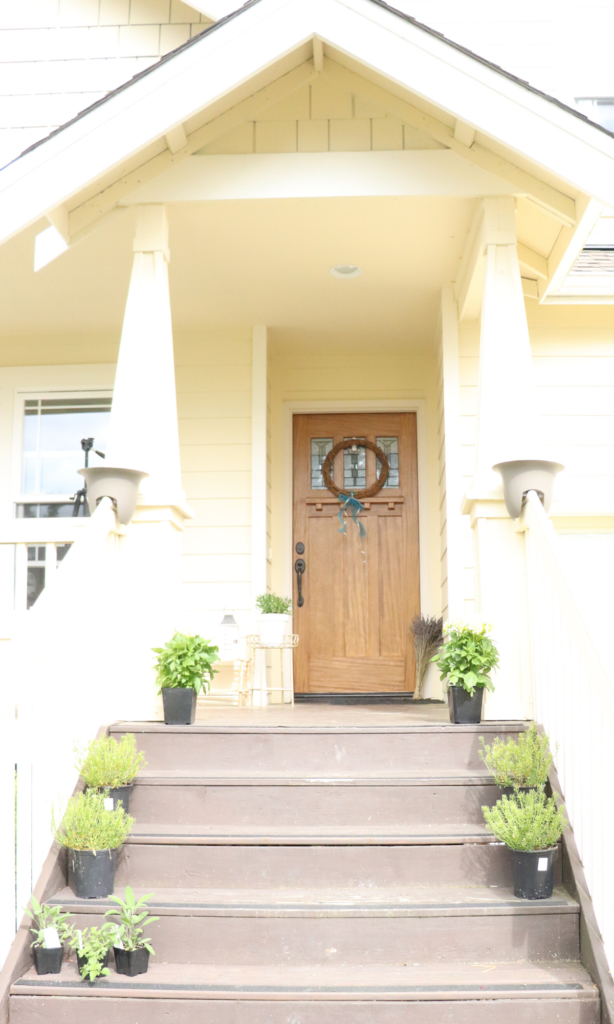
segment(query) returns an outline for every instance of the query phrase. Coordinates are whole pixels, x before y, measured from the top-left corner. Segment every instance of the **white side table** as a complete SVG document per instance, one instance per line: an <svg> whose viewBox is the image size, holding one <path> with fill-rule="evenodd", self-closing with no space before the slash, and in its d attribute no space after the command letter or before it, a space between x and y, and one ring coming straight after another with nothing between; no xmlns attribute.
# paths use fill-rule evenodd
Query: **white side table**
<svg viewBox="0 0 614 1024"><path fill-rule="evenodd" d="M282 643L274 645L262 641L260 635L249 635L245 638L247 646L254 652L250 660L250 682L248 687L249 701L252 707L255 692L259 693L261 697L260 706L263 706L262 698L267 694L281 691L283 700L286 692L284 681L284 650L297 647L299 640L299 634L286 634ZM280 650L280 675L281 687L272 687L260 685L256 686L254 682L255 671L256 650ZM292 687L291 702L294 705L294 691ZM265 677L265 673L261 673L261 680Z"/></svg>

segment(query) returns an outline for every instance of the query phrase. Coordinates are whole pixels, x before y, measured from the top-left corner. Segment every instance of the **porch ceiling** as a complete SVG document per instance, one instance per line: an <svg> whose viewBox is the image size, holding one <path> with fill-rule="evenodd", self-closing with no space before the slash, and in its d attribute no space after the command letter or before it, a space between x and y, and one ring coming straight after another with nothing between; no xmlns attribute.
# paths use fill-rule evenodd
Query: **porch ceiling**
<svg viewBox="0 0 614 1024"><path fill-rule="evenodd" d="M262 323L291 336L293 331L306 335L376 338L384 344L428 345L435 331L440 288L454 281L475 208L476 199L421 196L409 197L324 198L193 202L170 204L171 294L174 325L178 328L233 328ZM6 335L120 332L132 263L133 212L126 209L35 275L32 262L34 236L46 225L41 222L0 248L0 333ZM337 280L328 273L332 265L350 262L362 266L363 276L352 280Z"/></svg>

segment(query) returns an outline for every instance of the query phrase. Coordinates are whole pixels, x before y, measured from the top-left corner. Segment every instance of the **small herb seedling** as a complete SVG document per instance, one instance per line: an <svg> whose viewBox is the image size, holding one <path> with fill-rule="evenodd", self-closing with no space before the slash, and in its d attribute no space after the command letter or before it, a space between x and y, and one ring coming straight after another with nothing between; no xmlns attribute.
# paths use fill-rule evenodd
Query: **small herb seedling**
<svg viewBox="0 0 614 1024"><path fill-rule="evenodd" d="M99 976L105 976L110 973L108 968L103 966L104 959L113 942L115 928L110 923L106 923L99 928L93 927L78 933L80 940L76 948L79 956L85 959L79 970L83 980L95 981Z"/></svg>
<svg viewBox="0 0 614 1024"><path fill-rule="evenodd" d="M71 939L72 931L71 925L67 923L67 919L73 915L63 911L61 906L42 904L32 895L30 902L31 908L25 907L24 911L35 925L29 929L35 938L31 945L42 948L46 948L44 932L50 929L56 929L60 943Z"/></svg>

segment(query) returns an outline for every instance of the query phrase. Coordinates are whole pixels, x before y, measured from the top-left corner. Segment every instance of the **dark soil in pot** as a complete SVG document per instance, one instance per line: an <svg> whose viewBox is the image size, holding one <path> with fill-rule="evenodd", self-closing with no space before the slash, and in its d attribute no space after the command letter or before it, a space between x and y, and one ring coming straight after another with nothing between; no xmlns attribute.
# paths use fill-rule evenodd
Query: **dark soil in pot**
<svg viewBox="0 0 614 1024"><path fill-rule="evenodd" d="M69 850L70 864L72 868L74 888L76 896L81 899L100 898L112 895L114 888L116 861L116 850L89 851Z"/></svg>
<svg viewBox="0 0 614 1024"><path fill-rule="evenodd" d="M481 720L482 704L484 691L483 687L476 688L472 695L462 687L449 686L448 693L450 721L455 724L479 724Z"/></svg>
<svg viewBox="0 0 614 1024"><path fill-rule="evenodd" d="M510 850L514 871L514 895L518 898L532 900L551 898L553 890L554 868L558 850L556 846L542 851L518 851Z"/></svg>
<svg viewBox="0 0 614 1024"><path fill-rule="evenodd" d="M194 724L196 709L196 691L192 688L181 688L163 687L162 691L165 725L179 725Z"/></svg>
<svg viewBox="0 0 614 1024"><path fill-rule="evenodd" d="M149 965L149 951L143 947L128 951L114 947L114 951L116 968L117 973L132 977L146 973Z"/></svg>
<svg viewBox="0 0 614 1024"><path fill-rule="evenodd" d="M38 975L53 974L60 974L64 951L63 946L61 946L57 948L34 947L34 955L36 971Z"/></svg>

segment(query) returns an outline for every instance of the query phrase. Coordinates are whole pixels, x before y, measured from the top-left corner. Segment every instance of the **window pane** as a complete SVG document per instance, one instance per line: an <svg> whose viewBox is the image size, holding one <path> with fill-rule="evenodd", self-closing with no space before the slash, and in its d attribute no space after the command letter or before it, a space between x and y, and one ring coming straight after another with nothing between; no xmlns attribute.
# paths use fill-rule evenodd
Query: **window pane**
<svg viewBox="0 0 614 1024"><path fill-rule="evenodd" d="M325 485L322 474L322 467L327 455L333 448L333 438L311 438L311 445L310 453L311 463L310 467L311 475L311 489L325 489Z"/></svg>
<svg viewBox="0 0 614 1024"><path fill-rule="evenodd" d="M102 397L42 399L27 400L24 412L23 471L23 494L71 494L84 484L76 471L84 466L84 455L80 441L87 437L94 438L94 447L105 451L111 406L111 396ZM92 452L90 456L90 465L100 464L99 458Z"/></svg>
<svg viewBox="0 0 614 1024"><path fill-rule="evenodd" d="M400 486L399 471L399 462L398 437L376 437L376 444L383 450L387 457L390 469L389 476L383 488L397 488ZM381 462L377 458L377 472L379 476L381 469Z"/></svg>
<svg viewBox="0 0 614 1024"><path fill-rule="evenodd" d="M354 440L358 443L350 448L344 450L344 489L348 491L353 491L366 488L366 449L358 445L365 438L345 438L344 440Z"/></svg>
<svg viewBox="0 0 614 1024"><path fill-rule="evenodd" d="M27 608L30 609L36 601L44 588L45 574L45 568L41 566L28 566L27 573Z"/></svg>
<svg viewBox="0 0 614 1024"><path fill-rule="evenodd" d="M18 504L16 507L16 518L47 518L72 517L74 507L73 503L57 503L38 503ZM81 506L80 515L84 514L89 517L89 510L87 505Z"/></svg>

